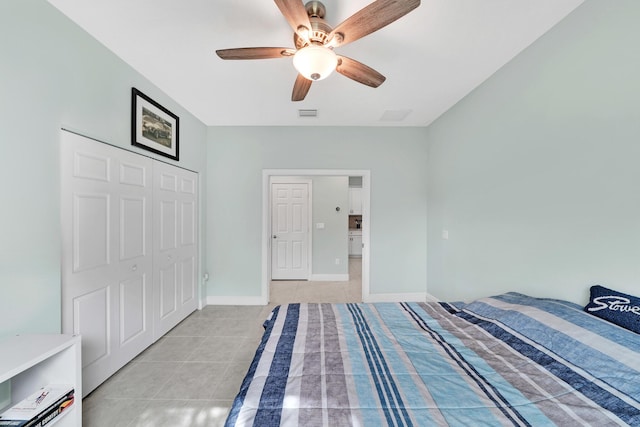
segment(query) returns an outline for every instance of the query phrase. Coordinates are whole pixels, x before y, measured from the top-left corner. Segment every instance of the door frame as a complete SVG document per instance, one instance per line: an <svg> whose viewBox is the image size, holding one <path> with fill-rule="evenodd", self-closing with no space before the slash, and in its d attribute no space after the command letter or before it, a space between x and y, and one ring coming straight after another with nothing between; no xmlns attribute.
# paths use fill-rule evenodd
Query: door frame
<svg viewBox="0 0 640 427"><path fill-rule="evenodd" d="M262 212L262 268L261 301L264 305L268 304L270 299L269 288L271 273L271 259L270 255L271 227L271 182L273 178L294 176L301 177L326 176L362 176L362 215L363 219L362 232L363 249L362 254L362 300L367 301L370 291L370 186L371 174L370 170L336 169L262 169L262 199L263 203Z"/></svg>
<svg viewBox="0 0 640 427"><path fill-rule="evenodd" d="M307 216L306 220L307 226L307 280L310 278L312 270L312 220L313 180L307 176L308 177L298 176L285 176L280 175L270 177L269 182L269 227L268 232L270 237L274 234L272 228L273 209L272 202L272 184L307 184L307 198ZM270 239L269 250L269 280L272 280L271 275L272 259L273 255L271 250L272 246L272 242Z"/></svg>

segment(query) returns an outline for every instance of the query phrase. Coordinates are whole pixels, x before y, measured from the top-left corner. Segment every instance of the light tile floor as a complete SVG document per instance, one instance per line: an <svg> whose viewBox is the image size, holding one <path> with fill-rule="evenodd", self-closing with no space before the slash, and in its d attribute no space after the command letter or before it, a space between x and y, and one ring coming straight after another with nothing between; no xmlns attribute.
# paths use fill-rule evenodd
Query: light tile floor
<svg viewBox="0 0 640 427"><path fill-rule="evenodd" d="M151 426L158 427L223 426L230 407L253 357L263 331L262 324L275 305L292 302L361 302L361 259L353 258L349 262L350 280L346 282L277 281L271 283L270 294L271 303L267 306L208 306L192 314L105 382L83 400L83 427L118 427Z"/></svg>

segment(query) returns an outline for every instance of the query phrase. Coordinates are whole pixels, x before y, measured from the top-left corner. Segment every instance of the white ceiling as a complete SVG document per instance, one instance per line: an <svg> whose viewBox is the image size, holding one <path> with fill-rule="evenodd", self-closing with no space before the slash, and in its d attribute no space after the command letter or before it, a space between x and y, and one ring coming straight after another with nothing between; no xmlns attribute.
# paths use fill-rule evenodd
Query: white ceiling
<svg viewBox="0 0 640 427"><path fill-rule="evenodd" d="M208 126L265 125L300 126L425 126L433 121L576 8L584 0L423 0L419 7L394 23L353 43L336 49L337 53L356 59L385 75L387 80L377 89L364 86L336 73L324 80L314 83L304 101L293 103L290 99L296 73L290 58L262 60L224 61L215 56L215 49L260 46L293 47L292 31L272 0L48 0L56 7ZM323 0L327 11L325 19L333 27L368 4L371 0ZM318 118L298 117L298 109L318 109Z"/></svg>

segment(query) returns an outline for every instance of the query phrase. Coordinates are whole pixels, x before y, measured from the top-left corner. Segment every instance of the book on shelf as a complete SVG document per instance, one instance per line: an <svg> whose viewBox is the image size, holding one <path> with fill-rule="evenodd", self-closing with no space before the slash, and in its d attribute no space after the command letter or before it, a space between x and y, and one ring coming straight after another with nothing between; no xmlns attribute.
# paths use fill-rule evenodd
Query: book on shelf
<svg viewBox="0 0 640 427"><path fill-rule="evenodd" d="M40 389L7 410L0 415L0 427L44 427L69 408L74 403L74 387L71 385L50 385Z"/></svg>

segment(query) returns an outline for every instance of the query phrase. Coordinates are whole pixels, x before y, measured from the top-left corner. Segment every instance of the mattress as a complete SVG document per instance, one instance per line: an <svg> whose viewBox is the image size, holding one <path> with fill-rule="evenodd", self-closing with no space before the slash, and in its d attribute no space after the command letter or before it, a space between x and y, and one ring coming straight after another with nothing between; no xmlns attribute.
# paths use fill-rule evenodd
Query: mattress
<svg viewBox="0 0 640 427"><path fill-rule="evenodd" d="M289 304L276 307L265 324L265 332L228 417L226 426L453 426L640 425L640 336L588 314L577 305L564 301L534 298L516 293L508 293L468 303Z"/></svg>

